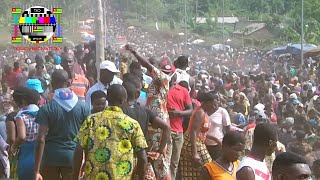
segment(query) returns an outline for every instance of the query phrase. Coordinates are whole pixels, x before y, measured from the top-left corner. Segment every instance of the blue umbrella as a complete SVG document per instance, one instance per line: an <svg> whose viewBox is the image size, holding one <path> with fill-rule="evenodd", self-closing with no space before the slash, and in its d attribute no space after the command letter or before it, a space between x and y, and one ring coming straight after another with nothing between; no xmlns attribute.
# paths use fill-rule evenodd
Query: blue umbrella
<svg viewBox="0 0 320 180"><path fill-rule="evenodd" d="M283 46L285 47L280 47L272 49L272 54L275 55L279 55L288 53L287 48L287 46Z"/></svg>
<svg viewBox="0 0 320 180"><path fill-rule="evenodd" d="M293 45L288 45L287 47L287 51L292 54L295 55L301 54L301 44L291 44ZM316 45L310 44L303 44L303 52L306 52L312 49L317 47Z"/></svg>

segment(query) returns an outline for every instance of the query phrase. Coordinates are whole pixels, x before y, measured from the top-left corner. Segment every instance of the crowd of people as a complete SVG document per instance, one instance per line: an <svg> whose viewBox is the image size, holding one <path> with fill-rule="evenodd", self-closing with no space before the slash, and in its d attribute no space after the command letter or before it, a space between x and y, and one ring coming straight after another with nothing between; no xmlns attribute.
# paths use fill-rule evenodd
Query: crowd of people
<svg viewBox="0 0 320 180"><path fill-rule="evenodd" d="M18 53L8 50L1 52L2 80L0 133L0 178L41 180L74 179L132 179L187 180L191 179L220 180L236 179L241 180L320 179L320 146L319 142L320 118L320 107L319 64L315 60L306 59L303 67L298 68L294 60L286 57L276 59L271 55L255 49L243 48L233 48L221 51L190 45L188 51L183 51L184 45L179 39L173 40L156 37L139 29L128 29L121 17L121 13L110 8L108 12L109 36L126 36L131 44L121 48L112 46L106 48L106 60L95 66L95 42L73 47L65 47L62 52L50 52L31 54L26 52ZM7 58L13 59L13 64L8 63Z"/></svg>

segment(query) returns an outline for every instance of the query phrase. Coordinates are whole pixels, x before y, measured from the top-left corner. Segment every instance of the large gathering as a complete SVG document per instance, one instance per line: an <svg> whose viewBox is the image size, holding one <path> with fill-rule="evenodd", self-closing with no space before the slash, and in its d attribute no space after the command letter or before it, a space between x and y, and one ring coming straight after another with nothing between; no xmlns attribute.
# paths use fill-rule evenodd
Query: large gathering
<svg viewBox="0 0 320 180"><path fill-rule="evenodd" d="M96 39L74 45L64 45L62 51L16 51L13 47L0 50L1 83L0 106L0 179L39 180L286 180L320 180L320 71L319 56L314 56L314 53L294 52L288 48L280 55L279 49L267 50L249 47L236 47L229 45L207 48L194 44L188 44L182 39L174 37L160 38L137 27L129 28L123 19L122 12L110 6L106 12L108 28L105 33L109 37L126 37L126 42L120 45L108 39L104 51L105 57L102 61L96 58L97 48ZM299 53L304 54L302 60Z"/></svg>

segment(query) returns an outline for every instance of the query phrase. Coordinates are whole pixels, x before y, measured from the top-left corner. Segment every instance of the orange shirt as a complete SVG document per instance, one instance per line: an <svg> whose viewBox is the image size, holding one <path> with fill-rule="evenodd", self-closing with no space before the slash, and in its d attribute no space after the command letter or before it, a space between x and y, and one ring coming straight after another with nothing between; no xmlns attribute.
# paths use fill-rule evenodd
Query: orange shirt
<svg viewBox="0 0 320 180"><path fill-rule="evenodd" d="M85 101L85 97L87 92L89 88L90 87L89 82L87 78L81 75L75 74L75 76L70 87L71 90L78 96L79 100Z"/></svg>
<svg viewBox="0 0 320 180"><path fill-rule="evenodd" d="M207 163L204 165L208 171L210 175L212 180L235 180L236 178L236 172L240 163L240 161L238 160L235 162L233 162L233 167L232 172L229 171L225 169L216 163L217 162L212 161L209 163Z"/></svg>

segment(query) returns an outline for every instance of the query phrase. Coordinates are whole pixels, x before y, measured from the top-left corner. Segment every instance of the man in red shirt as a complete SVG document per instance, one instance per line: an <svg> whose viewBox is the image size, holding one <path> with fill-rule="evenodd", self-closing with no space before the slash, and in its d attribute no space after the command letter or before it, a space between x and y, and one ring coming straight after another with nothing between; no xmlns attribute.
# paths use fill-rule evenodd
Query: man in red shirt
<svg viewBox="0 0 320 180"><path fill-rule="evenodd" d="M171 142L168 146L168 158L171 158L170 170L171 176L171 180L175 180L181 151L182 146L184 141L183 136L183 128L182 124L183 118L191 115L193 110L192 105L191 99L188 90L185 88L188 82L182 81L178 83L180 84L176 84L168 91L167 105L167 109L169 113L170 118L171 134Z"/></svg>
<svg viewBox="0 0 320 180"><path fill-rule="evenodd" d="M20 68L19 63L20 62L14 62L14 65L13 72L18 73L22 73L22 68Z"/></svg>
<svg viewBox="0 0 320 180"><path fill-rule="evenodd" d="M12 67L8 65L5 65L4 70L3 76L3 80L8 86L11 90L15 90L14 89L16 85L17 75L19 73L14 72Z"/></svg>

